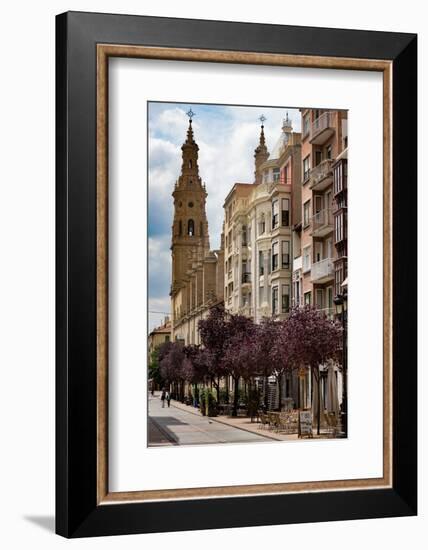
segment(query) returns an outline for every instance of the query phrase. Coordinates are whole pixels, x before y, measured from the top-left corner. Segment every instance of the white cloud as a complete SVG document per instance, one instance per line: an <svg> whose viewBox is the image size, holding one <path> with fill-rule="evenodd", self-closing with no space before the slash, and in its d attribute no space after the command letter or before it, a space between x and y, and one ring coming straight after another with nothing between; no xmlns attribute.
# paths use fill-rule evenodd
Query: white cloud
<svg viewBox="0 0 428 550"><path fill-rule="evenodd" d="M160 237L149 237L149 254L150 270L156 273L160 273L166 269L171 266L170 241L170 235L165 235Z"/></svg>
<svg viewBox="0 0 428 550"><path fill-rule="evenodd" d="M171 141L173 143L181 145L185 138L189 119L186 113L187 109L184 107L168 107L163 109L160 107L159 115L150 117L150 126L149 130L151 140L153 136L160 136ZM196 132L200 128L197 120L193 120L193 128ZM159 108L159 104L157 104L158 110Z"/></svg>
<svg viewBox="0 0 428 550"><path fill-rule="evenodd" d="M170 236L165 234L163 236L149 237L148 242L149 282L149 331L162 323L166 315L170 310L170 300L169 296L171 265L170 242Z"/></svg>
<svg viewBox="0 0 428 550"><path fill-rule="evenodd" d="M149 298L149 318L148 323L149 327L149 332L154 329L154 328L164 323L165 317L170 316L170 296L165 296L161 298Z"/></svg>

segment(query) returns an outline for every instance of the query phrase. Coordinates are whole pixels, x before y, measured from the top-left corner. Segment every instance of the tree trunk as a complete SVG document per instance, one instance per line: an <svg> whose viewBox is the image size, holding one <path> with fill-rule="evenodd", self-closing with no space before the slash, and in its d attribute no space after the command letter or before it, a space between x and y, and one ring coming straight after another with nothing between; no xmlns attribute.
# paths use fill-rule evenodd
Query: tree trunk
<svg viewBox="0 0 428 550"><path fill-rule="evenodd" d="M267 412L268 408L268 378L265 374L264 381L264 403L265 409Z"/></svg>
<svg viewBox="0 0 428 550"><path fill-rule="evenodd" d="M282 388L282 376L281 374L277 377L278 389L278 394L279 392L278 401L278 411L281 411L281 406Z"/></svg>
<svg viewBox="0 0 428 550"><path fill-rule="evenodd" d="M321 393L320 388L320 376L319 367L317 367L317 389L318 397L317 416L317 435L320 435L320 413L321 409L320 404Z"/></svg>
<svg viewBox="0 0 428 550"><path fill-rule="evenodd" d="M237 413L239 397L239 377L233 377L234 383L234 397L232 415L233 417L237 417Z"/></svg>
<svg viewBox="0 0 428 550"><path fill-rule="evenodd" d="M311 404L312 409L316 415L316 419L317 433L319 436L320 432L320 397L319 368L318 366L314 367L311 366L310 372L311 378ZM314 409L313 402L316 394L317 398L317 402L316 412Z"/></svg>

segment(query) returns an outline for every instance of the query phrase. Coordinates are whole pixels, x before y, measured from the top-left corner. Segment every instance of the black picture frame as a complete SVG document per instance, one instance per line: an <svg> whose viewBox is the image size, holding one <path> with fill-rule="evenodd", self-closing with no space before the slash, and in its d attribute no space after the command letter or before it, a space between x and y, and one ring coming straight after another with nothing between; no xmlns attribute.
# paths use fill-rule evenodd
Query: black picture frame
<svg viewBox="0 0 428 550"><path fill-rule="evenodd" d="M281 524L415 515L417 511L417 238L417 35L410 34L134 16L69 12L56 17L56 393L56 533L66 537L75 537ZM386 60L392 61L393 201L393 366L392 389L393 413L393 488L182 500L178 501L112 503L97 506L97 453L96 296L96 172L97 168L96 129L96 47L98 43L241 51Z"/></svg>

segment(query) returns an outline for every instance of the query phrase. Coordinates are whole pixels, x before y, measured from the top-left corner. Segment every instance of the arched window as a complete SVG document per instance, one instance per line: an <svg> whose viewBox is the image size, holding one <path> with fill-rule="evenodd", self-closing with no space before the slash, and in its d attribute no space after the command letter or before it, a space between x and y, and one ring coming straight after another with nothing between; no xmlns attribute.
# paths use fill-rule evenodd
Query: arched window
<svg viewBox="0 0 428 550"><path fill-rule="evenodd" d="M192 169L193 165L192 160L189 160L189 169Z"/></svg>
<svg viewBox="0 0 428 550"><path fill-rule="evenodd" d="M195 231L194 230L194 221L193 219L189 219L188 222L188 228L187 232L188 236L194 236Z"/></svg>
<svg viewBox="0 0 428 550"><path fill-rule="evenodd" d="M203 234L203 222L200 222L200 235L202 238Z"/></svg>

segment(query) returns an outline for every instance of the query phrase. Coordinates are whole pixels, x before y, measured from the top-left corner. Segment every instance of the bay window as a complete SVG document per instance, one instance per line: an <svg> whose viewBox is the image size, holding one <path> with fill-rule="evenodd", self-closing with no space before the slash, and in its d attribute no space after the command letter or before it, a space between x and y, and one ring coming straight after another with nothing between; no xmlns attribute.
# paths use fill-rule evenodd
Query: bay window
<svg viewBox="0 0 428 550"><path fill-rule="evenodd" d="M259 274L260 276L264 275L264 256L263 251L259 251Z"/></svg>
<svg viewBox="0 0 428 550"><path fill-rule="evenodd" d="M282 241L282 268L285 269L289 269L290 265L290 242L288 241Z"/></svg>
<svg viewBox="0 0 428 550"><path fill-rule="evenodd" d="M288 284L284 284L283 286L282 284L282 313L286 313L289 311L290 303L290 287Z"/></svg>
<svg viewBox="0 0 428 550"><path fill-rule="evenodd" d="M272 313L273 315L278 314L278 286L276 286L272 288Z"/></svg>
<svg viewBox="0 0 428 550"><path fill-rule="evenodd" d="M275 229L279 224L279 203L278 199L277 199L272 202L272 229Z"/></svg>
<svg viewBox="0 0 428 550"><path fill-rule="evenodd" d="M289 206L289 199L285 198L284 198L282 199L281 200L281 222L282 226L288 226L290 225Z"/></svg>
<svg viewBox="0 0 428 550"><path fill-rule="evenodd" d="M274 271L278 269L278 254L279 244L278 242L274 242L272 246L272 271Z"/></svg>

